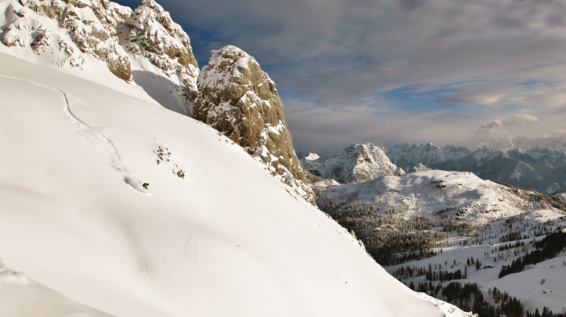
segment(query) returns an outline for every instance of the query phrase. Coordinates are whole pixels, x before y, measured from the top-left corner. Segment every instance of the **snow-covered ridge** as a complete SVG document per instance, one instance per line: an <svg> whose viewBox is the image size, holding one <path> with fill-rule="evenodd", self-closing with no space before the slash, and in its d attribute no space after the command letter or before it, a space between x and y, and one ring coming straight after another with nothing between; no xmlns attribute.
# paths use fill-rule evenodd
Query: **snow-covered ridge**
<svg viewBox="0 0 566 317"><path fill-rule="evenodd" d="M402 169L393 164L382 149L370 143L365 144L353 144L340 151L337 155L322 162L321 158L316 154L312 153L301 160L302 167L312 174L327 179L331 178L341 183L348 183L366 181L380 176L399 175L403 175L406 173Z"/></svg>
<svg viewBox="0 0 566 317"><path fill-rule="evenodd" d="M465 221L481 226L499 218L515 216L524 213L529 202L527 194L523 197L519 196L508 187L488 180L484 180L471 173L434 170L430 171L416 172L400 176L387 176L364 182L328 188L318 199L322 205L326 199L331 199L337 202L344 201L348 204L368 202L384 211L390 206L401 206L404 211L401 215L407 219L423 216L439 218L441 214L458 214L458 221Z"/></svg>

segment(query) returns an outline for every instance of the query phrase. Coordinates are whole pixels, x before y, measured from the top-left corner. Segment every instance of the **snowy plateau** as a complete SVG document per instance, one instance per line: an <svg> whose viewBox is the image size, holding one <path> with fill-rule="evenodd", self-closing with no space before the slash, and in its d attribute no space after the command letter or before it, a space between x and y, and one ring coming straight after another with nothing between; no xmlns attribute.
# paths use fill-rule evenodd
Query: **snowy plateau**
<svg viewBox="0 0 566 317"><path fill-rule="evenodd" d="M458 305L465 310L473 307L476 313L477 292L470 298L459 293L458 285L475 284L478 292L494 307L503 306L501 294L518 299L526 312L542 311L546 306L555 313L563 313L566 299L566 255L564 251L565 234L559 233L566 225L566 203L559 198L547 196L531 191L483 180L472 173L432 170L411 173L403 176L386 176L363 182L344 184L320 181L311 185L317 195L317 205L363 242L367 251L393 275L417 290ZM521 269L510 271L514 263L539 249L546 236L551 234L560 235L560 248L552 256L527 264ZM493 316L486 309L478 315ZM522 316L522 313L511 313L504 311L507 315ZM494 288L498 290L497 295L492 295ZM474 291L470 286L467 296Z"/></svg>
<svg viewBox="0 0 566 317"><path fill-rule="evenodd" d="M244 149L215 129L182 113L190 114L198 75L187 36L154 1L146 0L136 11L104 0L50 1L2 1L0 59L0 141L3 148L0 165L0 316L134 316L439 316L471 316L452 305L409 289L379 266L350 233L278 179Z"/></svg>
<svg viewBox="0 0 566 317"><path fill-rule="evenodd" d="M349 146L331 158L324 160L314 152L301 159L302 168L313 175L308 179L317 197L317 206L337 221L363 243L368 253L390 273L413 289L456 305L466 311L472 310L480 316L522 316L536 311L563 315L566 308L566 234L561 233L566 226L566 192L557 185L543 192L551 195L545 195L536 191L507 185L511 183L534 186L564 178L564 151L556 149L496 150L486 145L474 151L452 146L439 147L433 144L406 144L385 148L388 154L372 144L357 144ZM519 163L530 166L521 175L516 167ZM408 170L408 174L392 172L402 167ZM531 176L546 170L549 176ZM371 173L362 173L366 177L353 177L368 169ZM556 244L548 242L555 238L560 241ZM496 182L488 179L502 180L508 184ZM441 170L445 165L453 171Z"/></svg>

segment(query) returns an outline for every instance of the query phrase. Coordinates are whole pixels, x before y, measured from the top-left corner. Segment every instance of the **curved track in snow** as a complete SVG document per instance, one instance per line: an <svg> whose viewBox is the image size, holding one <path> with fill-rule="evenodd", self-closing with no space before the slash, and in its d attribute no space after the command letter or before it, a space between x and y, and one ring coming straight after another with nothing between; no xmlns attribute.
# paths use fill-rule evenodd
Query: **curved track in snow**
<svg viewBox="0 0 566 317"><path fill-rule="evenodd" d="M65 92L59 88L55 87L28 79L1 74L0 77L27 82L42 87L57 91L62 95L65 103L64 110L65 113L70 119L73 124L78 126L91 132L103 141L107 146L110 152L113 166L124 175L124 181L133 188L145 194L149 194L149 191L142 186L142 182L132 175L126 168L117 148L111 140L78 117L71 109L68 98Z"/></svg>

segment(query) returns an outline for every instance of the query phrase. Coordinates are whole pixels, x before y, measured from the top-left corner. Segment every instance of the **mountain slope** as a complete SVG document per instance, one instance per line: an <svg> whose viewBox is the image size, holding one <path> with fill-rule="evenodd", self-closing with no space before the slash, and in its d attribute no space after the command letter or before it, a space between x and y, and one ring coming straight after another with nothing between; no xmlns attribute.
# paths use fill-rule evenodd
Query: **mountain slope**
<svg viewBox="0 0 566 317"><path fill-rule="evenodd" d="M1 125L0 141L9 152L0 158L0 255L10 267L77 302L115 316L196 316L442 316L450 311L460 316L464 315L452 306L431 301L409 290L378 266L346 231L315 208L296 196L264 170L240 147L203 124L119 91L129 86L124 82L113 89L3 54L0 59ZM142 188L141 183L149 183L148 189Z"/></svg>

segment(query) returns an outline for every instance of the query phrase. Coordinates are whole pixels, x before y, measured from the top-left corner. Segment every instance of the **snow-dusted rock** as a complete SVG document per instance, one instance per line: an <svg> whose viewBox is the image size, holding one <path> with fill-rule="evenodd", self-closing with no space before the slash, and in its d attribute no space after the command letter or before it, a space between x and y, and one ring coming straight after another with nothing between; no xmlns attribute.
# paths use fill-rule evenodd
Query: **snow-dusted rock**
<svg viewBox="0 0 566 317"><path fill-rule="evenodd" d="M408 171L408 173L412 173L424 171L428 171L431 170L430 168L420 163L419 164L415 166Z"/></svg>
<svg viewBox="0 0 566 317"><path fill-rule="evenodd" d="M194 99L199 69L192 52L189 38L179 25L172 21L169 14L153 0L145 0L134 12L129 8L107 0L75 0L71 1L51 0L21 0L20 2L12 1L5 13L7 22L0 36L2 43L8 47L18 46L30 49L44 61L62 67L66 66L84 68L88 56L103 62L114 75L128 82L133 80L132 73L134 69L146 69L148 64L156 66L151 71L172 79L180 88L174 87L178 96L187 99L190 103Z"/></svg>
<svg viewBox="0 0 566 317"><path fill-rule="evenodd" d="M275 84L261 68L254 58L242 50L234 46L226 46L219 50L212 51L209 64L203 68L198 81L198 95L195 100L194 117L206 123L225 135L241 146L251 155L266 166L272 175L291 187L309 202L315 204L313 191L305 184L305 177L293 147L292 138L287 126L283 106L276 89Z"/></svg>
<svg viewBox="0 0 566 317"><path fill-rule="evenodd" d="M143 0L141 5L134 11L126 22L129 29L128 36L124 38L123 42L126 49L133 54L142 56L161 69L167 76L178 75L180 80L185 86L191 90L197 90L196 80L197 82L199 72L198 65L192 51L189 37L183 30L181 26L172 21L169 13L153 0Z"/></svg>
<svg viewBox="0 0 566 317"><path fill-rule="evenodd" d="M331 178L341 183L349 183L365 181L381 176L404 175L405 173L402 169L393 164L382 149L370 143L364 144L353 144L347 147L333 157L324 161L322 173L322 178Z"/></svg>

